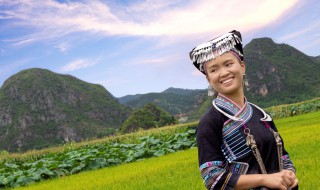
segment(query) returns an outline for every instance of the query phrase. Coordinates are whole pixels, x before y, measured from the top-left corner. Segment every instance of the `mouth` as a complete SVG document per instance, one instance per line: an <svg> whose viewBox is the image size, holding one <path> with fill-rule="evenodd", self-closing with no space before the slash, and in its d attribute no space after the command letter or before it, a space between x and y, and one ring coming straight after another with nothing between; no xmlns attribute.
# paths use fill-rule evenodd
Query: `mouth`
<svg viewBox="0 0 320 190"><path fill-rule="evenodd" d="M234 77L230 78L220 81L222 82L219 83L226 84L227 84L231 82L232 80L233 82Z"/></svg>

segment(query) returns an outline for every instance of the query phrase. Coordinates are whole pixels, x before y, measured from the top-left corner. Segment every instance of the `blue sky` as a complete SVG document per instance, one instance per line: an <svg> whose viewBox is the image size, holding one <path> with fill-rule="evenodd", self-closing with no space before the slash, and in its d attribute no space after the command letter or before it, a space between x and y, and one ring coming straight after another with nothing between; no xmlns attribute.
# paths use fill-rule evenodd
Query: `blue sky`
<svg viewBox="0 0 320 190"><path fill-rule="evenodd" d="M90 83L101 84L111 93L117 97L133 94L155 92L160 92L170 87L190 89L203 89L207 87L207 82L202 74L194 68L188 56L190 50L200 43L205 42L223 33L236 29L242 32L244 46L254 38L270 37L277 43L285 43L290 45L310 56L320 56L320 0L257 0L248 2L237 0L135 0L126 1L110 0L58 0L0 0L0 86L8 78L20 71L30 68L44 68L60 74L68 74Z"/></svg>

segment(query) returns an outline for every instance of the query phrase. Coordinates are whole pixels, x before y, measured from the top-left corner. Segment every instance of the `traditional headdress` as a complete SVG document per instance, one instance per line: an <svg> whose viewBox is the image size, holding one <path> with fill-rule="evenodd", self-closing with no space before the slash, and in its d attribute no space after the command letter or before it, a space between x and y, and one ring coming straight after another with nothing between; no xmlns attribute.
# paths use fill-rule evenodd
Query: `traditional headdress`
<svg viewBox="0 0 320 190"><path fill-rule="evenodd" d="M200 71L204 74L206 74L204 68L204 63L213 59L214 59L219 56L226 52L231 51L235 53L239 56L240 60L243 61L243 53L242 40L241 33L238 31L234 30L230 32L229 32L209 41L210 42L203 43L195 47L190 53L190 58L197 69Z"/></svg>

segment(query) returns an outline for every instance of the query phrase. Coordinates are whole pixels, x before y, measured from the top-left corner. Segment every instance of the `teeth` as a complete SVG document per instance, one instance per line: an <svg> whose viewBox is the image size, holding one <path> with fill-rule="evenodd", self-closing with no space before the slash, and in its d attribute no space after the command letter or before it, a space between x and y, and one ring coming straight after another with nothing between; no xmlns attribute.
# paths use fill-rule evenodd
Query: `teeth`
<svg viewBox="0 0 320 190"><path fill-rule="evenodd" d="M223 84L231 82L233 79L234 78L229 78L231 79L228 79L224 81L222 81Z"/></svg>

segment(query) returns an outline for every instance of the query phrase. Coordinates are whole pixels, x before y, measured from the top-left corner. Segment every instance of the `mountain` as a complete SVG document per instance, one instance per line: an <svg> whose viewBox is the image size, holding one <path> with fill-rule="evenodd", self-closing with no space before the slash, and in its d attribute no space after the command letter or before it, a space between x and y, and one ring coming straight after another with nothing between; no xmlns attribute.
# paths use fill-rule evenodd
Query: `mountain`
<svg viewBox="0 0 320 190"><path fill-rule="evenodd" d="M170 87L170 88L167 89L162 92L163 93L169 93L181 95L188 95L193 94L198 92L202 92L204 90L199 90L183 89Z"/></svg>
<svg viewBox="0 0 320 190"><path fill-rule="evenodd" d="M282 104L297 102L320 96L320 74L319 76L320 65L316 58L313 59L293 47L286 44L275 44L271 38L261 38L253 40L244 47L244 54L246 66L246 72L250 86L247 90L246 95L248 99L257 103L265 107Z"/></svg>
<svg viewBox="0 0 320 190"><path fill-rule="evenodd" d="M12 76L6 80L0 90L0 149L11 151L23 151L31 149L38 149L55 145L70 141L80 141L90 138L94 138L111 134L115 131L130 114L131 109L119 103L105 88L100 85L87 83L69 75L60 75L44 69L29 69L20 72Z"/></svg>
<svg viewBox="0 0 320 190"><path fill-rule="evenodd" d="M171 87L160 93L168 93L180 95L188 95L193 94L198 92L195 92L200 90L197 90L187 89L175 88ZM140 97L147 94L137 94L135 95L128 95L118 98L118 101L123 104L126 104L130 105L131 104L127 102L129 102L140 99L142 99L145 97ZM158 93L148 93L148 95L152 95L151 96L155 94L160 94ZM134 104L133 107L135 107ZM201 89L200 91L202 91Z"/></svg>
<svg viewBox="0 0 320 190"><path fill-rule="evenodd" d="M253 40L244 47L244 55L246 66L246 75L250 85L248 89L245 89L245 94L249 101L257 104L262 107L268 107L276 105L292 103L310 99L320 96L320 77L319 73L320 67L320 56L314 57L308 56L293 47L286 44L277 44L270 38L259 38ZM140 108L147 103L151 102L179 118L187 116L189 121L199 119L206 109L211 106L212 98L207 97L207 90L197 90L170 88L160 93L151 93L139 95L124 103L135 109Z"/></svg>
<svg viewBox="0 0 320 190"><path fill-rule="evenodd" d="M126 103L139 98L143 95L141 94L137 94L135 95L127 95L123 97L118 98L119 103L123 104L127 104Z"/></svg>
<svg viewBox="0 0 320 190"><path fill-rule="evenodd" d="M123 123L119 130L122 133L128 133L136 131L143 129L143 130L157 127L161 127L167 125L175 124L179 122L171 115L167 112L150 103L147 103L143 108L137 109L133 111L129 118Z"/></svg>
<svg viewBox="0 0 320 190"><path fill-rule="evenodd" d="M311 55L310 58L311 59L316 62L320 64L320 56L312 57Z"/></svg>
<svg viewBox="0 0 320 190"><path fill-rule="evenodd" d="M170 88L160 93L154 93L140 94L135 96L131 96L131 100L125 102L123 98L119 98L119 102L129 106L134 109L141 108L148 103L151 103L165 110L171 114L176 116L180 115L184 115L192 110L203 101L204 96L207 94L206 90L192 90L186 89ZM128 98L126 95L124 98Z"/></svg>

